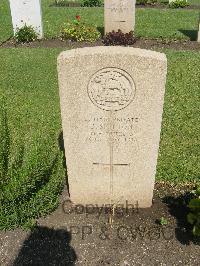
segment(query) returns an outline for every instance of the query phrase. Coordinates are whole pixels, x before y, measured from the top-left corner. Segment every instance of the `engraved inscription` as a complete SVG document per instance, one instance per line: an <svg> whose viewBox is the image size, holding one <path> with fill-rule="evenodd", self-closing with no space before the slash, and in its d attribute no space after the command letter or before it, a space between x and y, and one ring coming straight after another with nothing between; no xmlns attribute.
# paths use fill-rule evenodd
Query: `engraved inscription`
<svg viewBox="0 0 200 266"><path fill-rule="evenodd" d="M126 0L120 0L116 2L112 2L108 7L109 10L110 8L111 12L113 12L122 13L128 10L128 1Z"/></svg>
<svg viewBox="0 0 200 266"><path fill-rule="evenodd" d="M135 94L135 85L131 77L128 73L121 69L115 68L106 68L101 70L94 74L89 82L88 87L88 94L92 102L98 107L104 110L109 111L117 111L123 109L129 105L133 101Z"/></svg>
<svg viewBox="0 0 200 266"><path fill-rule="evenodd" d="M86 141L95 143L96 142L101 142L101 141L109 139L109 135L112 136L113 141L117 144L118 143L127 143L136 142L134 131L135 126L137 125L139 121L139 117L128 117L114 118L114 122L112 126L113 127L110 127L108 118L100 117L94 117L86 121L88 130L90 132L88 136Z"/></svg>

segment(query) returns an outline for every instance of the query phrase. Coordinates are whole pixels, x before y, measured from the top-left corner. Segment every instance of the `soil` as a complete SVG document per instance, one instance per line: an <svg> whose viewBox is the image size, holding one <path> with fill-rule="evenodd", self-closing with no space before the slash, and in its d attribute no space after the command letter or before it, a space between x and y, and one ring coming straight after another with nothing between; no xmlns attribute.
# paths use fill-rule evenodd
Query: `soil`
<svg viewBox="0 0 200 266"><path fill-rule="evenodd" d="M158 3L150 4L146 3L148 4L136 4L136 8L149 8L166 9L171 9L168 5L168 3L164 4L165 3ZM69 1L65 3L60 3L56 4L54 3L49 6L49 7L64 8L72 7L74 8L78 7L78 8L82 7L82 6L81 2L77 2ZM190 5L182 8L181 7L178 9L199 9L200 5ZM95 8L97 8L96 6Z"/></svg>
<svg viewBox="0 0 200 266"><path fill-rule="evenodd" d="M93 43L79 42L63 41L59 39L44 39L39 41L35 41L30 43L21 44L17 44L12 40L14 39L10 39L0 44L0 48L64 48L68 49L77 48L97 46L102 46L104 45L101 39ZM199 43L195 41L186 41L170 40L170 41L159 39L153 39L137 38L136 42L132 45L129 46L134 47L154 50L161 49L166 49L166 48L178 50L195 50L200 51L200 43ZM192 31L187 33L191 38L192 39L196 39L196 37L195 37L197 33Z"/></svg>
<svg viewBox="0 0 200 266"><path fill-rule="evenodd" d="M49 7L57 7L55 8L62 7L82 7L81 2L77 2L69 1L63 3L61 2L57 4L55 3L49 5Z"/></svg>
<svg viewBox="0 0 200 266"><path fill-rule="evenodd" d="M165 9L173 9L169 7L167 2L167 4L154 3L156 4L137 5L136 4L136 8L150 8ZM199 9L200 7L200 5L188 5L190 6L186 6L182 8L181 7L179 8L175 8L178 9Z"/></svg>
<svg viewBox="0 0 200 266"><path fill-rule="evenodd" d="M190 197L188 192L195 186L191 184L181 186L179 185L170 185L163 182L156 184L154 193L153 206L147 209L127 208L116 210L112 223L107 209L102 209L101 215L98 209L72 206L67 200L68 196L66 188L60 199L60 206L55 212L45 218L38 219L36 228L31 231L23 231L19 229L12 231L0 232L0 241L1 245L0 254L0 265L89 265L93 266L98 265L142 265L146 266L163 265L188 265L195 266L199 265L200 253L200 239L192 237L191 230L186 221L187 208L186 203ZM168 224L162 225L158 222L162 216Z"/></svg>

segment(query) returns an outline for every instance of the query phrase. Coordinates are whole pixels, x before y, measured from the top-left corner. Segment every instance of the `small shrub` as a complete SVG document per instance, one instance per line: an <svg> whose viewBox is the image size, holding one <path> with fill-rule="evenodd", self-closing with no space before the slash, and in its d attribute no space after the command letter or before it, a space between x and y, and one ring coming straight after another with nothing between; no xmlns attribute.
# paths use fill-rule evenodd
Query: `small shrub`
<svg viewBox="0 0 200 266"><path fill-rule="evenodd" d="M99 39L101 35L100 33L95 26L94 26L87 24L83 21L82 21L80 16L76 16L76 19L71 22L65 23L61 32L61 39L66 40L76 41L80 42L84 41L89 42L94 42L98 39Z"/></svg>
<svg viewBox="0 0 200 266"><path fill-rule="evenodd" d="M159 224L163 226L163 225L167 225L168 223L167 219L163 217L161 217L159 221Z"/></svg>
<svg viewBox="0 0 200 266"><path fill-rule="evenodd" d="M136 0L136 5L146 5L148 2L148 0Z"/></svg>
<svg viewBox="0 0 200 266"><path fill-rule="evenodd" d="M83 4L82 5L86 7L98 7L102 6L102 4L101 0L83 0Z"/></svg>
<svg viewBox="0 0 200 266"><path fill-rule="evenodd" d="M147 3L147 4L152 5L154 5L158 3L158 1L156 0L148 0Z"/></svg>
<svg viewBox="0 0 200 266"><path fill-rule="evenodd" d="M159 5L161 6L170 4L169 3L169 1L167 0L136 0L136 5L145 5L143 6L148 5Z"/></svg>
<svg viewBox="0 0 200 266"><path fill-rule="evenodd" d="M15 35L15 38L18 43L28 43L34 41L38 39L38 35L35 30L32 26L28 26L26 25L22 27L17 29L17 31Z"/></svg>
<svg viewBox="0 0 200 266"><path fill-rule="evenodd" d="M108 46L109 45L114 45L112 46L119 45L131 45L135 43L136 42L136 38L134 36L133 30L128 33L124 33L120 30L119 29L116 33L116 31L112 31L112 32L106 34L103 39L103 43Z"/></svg>
<svg viewBox="0 0 200 266"><path fill-rule="evenodd" d="M188 206L190 210L189 214L187 215L187 219L189 223L193 226L193 234L196 236L200 236L200 188L199 188L194 192L194 196L190 201L188 205Z"/></svg>
<svg viewBox="0 0 200 266"><path fill-rule="evenodd" d="M81 0L80 1L76 0L77 1L70 0L72 1L66 0L55 0L55 5L59 7L78 7L82 5Z"/></svg>
<svg viewBox="0 0 200 266"><path fill-rule="evenodd" d="M186 0L176 0L174 1L170 3L169 2L169 7L172 8L183 8L190 5L189 4Z"/></svg>

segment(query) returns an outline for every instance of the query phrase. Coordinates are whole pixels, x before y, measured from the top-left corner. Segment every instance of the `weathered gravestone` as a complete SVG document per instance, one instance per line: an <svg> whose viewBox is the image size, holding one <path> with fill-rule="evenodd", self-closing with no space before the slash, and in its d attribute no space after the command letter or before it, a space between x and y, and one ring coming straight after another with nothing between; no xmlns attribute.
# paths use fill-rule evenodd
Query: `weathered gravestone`
<svg viewBox="0 0 200 266"><path fill-rule="evenodd" d="M16 33L17 29L22 27L26 24L28 26L33 26L33 27L38 34L38 37L41 38L43 37L42 19L41 16L41 5L40 0L10 0L10 5L14 34Z"/></svg>
<svg viewBox="0 0 200 266"><path fill-rule="evenodd" d="M169 0L169 4L173 2L176 2L178 0ZM187 0L185 1L188 2Z"/></svg>
<svg viewBox="0 0 200 266"><path fill-rule="evenodd" d="M58 70L63 132L71 200L75 203L82 204L124 204L126 200L131 204L138 203L139 207L151 207L159 143L167 67L167 62L164 54L135 48L117 47L95 47L93 48L85 48L62 52L58 59Z"/></svg>
<svg viewBox="0 0 200 266"><path fill-rule="evenodd" d="M135 22L135 0L104 0L104 17L105 33L107 33L113 31L117 31L120 29L122 32L127 33L134 30Z"/></svg>

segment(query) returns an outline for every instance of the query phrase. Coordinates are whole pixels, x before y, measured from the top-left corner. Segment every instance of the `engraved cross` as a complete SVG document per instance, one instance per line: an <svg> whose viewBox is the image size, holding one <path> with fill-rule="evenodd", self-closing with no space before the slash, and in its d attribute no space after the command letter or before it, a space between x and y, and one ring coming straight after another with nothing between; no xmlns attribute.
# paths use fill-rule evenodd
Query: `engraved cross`
<svg viewBox="0 0 200 266"><path fill-rule="evenodd" d="M97 165L102 166L102 165L106 166L110 166L110 200L112 205L113 195L113 181L114 171L114 167L119 166L130 166L130 164L126 163L114 163L113 160L114 142L113 136L112 132L113 133L114 118L113 120L114 111L109 111L109 147L110 153L109 151L110 158L109 163L102 163L94 162L93 165Z"/></svg>

